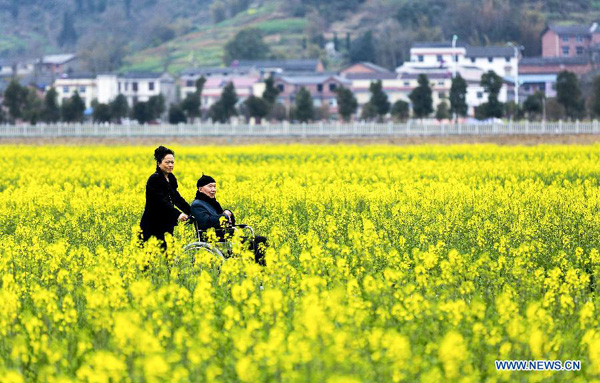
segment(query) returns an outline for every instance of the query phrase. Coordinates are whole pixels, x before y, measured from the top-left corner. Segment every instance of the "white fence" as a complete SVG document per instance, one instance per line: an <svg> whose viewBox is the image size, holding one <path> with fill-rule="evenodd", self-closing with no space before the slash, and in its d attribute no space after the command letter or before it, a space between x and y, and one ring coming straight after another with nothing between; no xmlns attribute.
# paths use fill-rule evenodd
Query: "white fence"
<svg viewBox="0 0 600 383"><path fill-rule="evenodd" d="M0 138L18 138L22 137L45 138L70 137L170 137L245 136L268 137L316 137L323 136L336 137L383 136L443 136L466 135L551 135L580 134L600 134L600 127L598 121L586 122L527 122L497 123L439 124L410 121L402 124L394 123L331 123L291 124L287 123L258 125L238 124L123 125L105 124L0 125Z"/></svg>

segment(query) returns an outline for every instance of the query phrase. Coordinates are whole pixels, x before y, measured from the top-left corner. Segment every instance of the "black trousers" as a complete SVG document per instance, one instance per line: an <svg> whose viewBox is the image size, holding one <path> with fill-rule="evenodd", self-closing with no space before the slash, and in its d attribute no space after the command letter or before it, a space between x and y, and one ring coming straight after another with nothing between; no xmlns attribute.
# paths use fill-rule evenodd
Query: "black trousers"
<svg viewBox="0 0 600 383"><path fill-rule="evenodd" d="M250 248L254 253L256 263L262 266L266 266L265 258L266 248L268 246L267 242L267 238L263 236L255 236L254 240L250 242Z"/></svg>

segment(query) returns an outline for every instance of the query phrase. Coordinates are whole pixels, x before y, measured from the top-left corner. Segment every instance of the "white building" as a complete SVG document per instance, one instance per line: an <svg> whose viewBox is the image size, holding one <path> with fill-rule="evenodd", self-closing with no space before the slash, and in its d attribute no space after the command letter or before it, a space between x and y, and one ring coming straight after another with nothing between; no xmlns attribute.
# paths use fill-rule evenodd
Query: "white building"
<svg viewBox="0 0 600 383"><path fill-rule="evenodd" d="M91 104L93 100L98 98L98 89L96 76L87 74L80 74L78 75L69 75L71 76L64 75L54 81L53 86L57 92L59 104L62 104L63 100L70 98L77 92L84 102L87 108L91 107Z"/></svg>
<svg viewBox="0 0 600 383"><path fill-rule="evenodd" d="M97 76L98 94L98 102L103 103L109 103L113 100L120 94L125 96L130 106L132 106L138 102L146 102L150 97L162 94L165 99L165 106L168 108L171 103L177 102L177 96L175 92L175 82L172 76L166 73L140 72L131 72L123 74L102 74Z"/></svg>

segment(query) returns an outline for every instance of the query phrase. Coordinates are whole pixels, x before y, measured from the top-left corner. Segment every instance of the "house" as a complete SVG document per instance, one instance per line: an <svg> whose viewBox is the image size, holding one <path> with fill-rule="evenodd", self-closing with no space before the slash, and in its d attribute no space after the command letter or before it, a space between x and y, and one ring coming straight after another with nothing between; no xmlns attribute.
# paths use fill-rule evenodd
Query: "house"
<svg viewBox="0 0 600 383"><path fill-rule="evenodd" d="M512 76L516 71L518 56L515 56L515 50L509 46L487 46L483 47L467 46L465 56L459 63L459 65L470 65L482 69L484 72L493 71L501 77Z"/></svg>
<svg viewBox="0 0 600 383"><path fill-rule="evenodd" d="M234 84L235 91L238 97L238 104L243 102L252 95L256 95L254 89L259 80L258 76L228 77L218 77L215 76L208 78L204 85L202 96L201 105L204 110L209 108L220 99L223 90L230 82ZM262 94L256 96L260 97Z"/></svg>
<svg viewBox="0 0 600 383"><path fill-rule="evenodd" d="M229 67L241 70L252 72L262 77L278 74L310 73L319 72L324 72L324 66L320 59L292 59L288 60L234 60Z"/></svg>
<svg viewBox="0 0 600 383"><path fill-rule="evenodd" d="M33 74L35 71L35 61L33 60L2 59L0 59L0 77L4 77L21 76Z"/></svg>
<svg viewBox="0 0 600 383"><path fill-rule="evenodd" d="M457 63L464 59L467 45L463 41L458 41L453 48L452 42L415 42L410 50L410 61L405 63L403 66L418 67L428 67L432 68L437 67L446 67L452 63Z"/></svg>
<svg viewBox="0 0 600 383"><path fill-rule="evenodd" d="M352 73L347 71L341 75L351 83L350 87L356 97L359 108L359 114L364 105L369 102L371 96L370 87L373 82L382 81L382 89L387 95L389 100L392 104L398 100L402 100L408 102L407 93L405 89L403 89L402 82L399 78L398 74L389 71L385 72L373 72L369 73L363 72L356 72Z"/></svg>
<svg viewBox="0 0 600 383"><path fill-rule="evenodd" d="M146 102L150 97L162 94L165 99L165 106L168 108L170 104L177 102L177 96L175 92L175 82L173 77L166 73L150 72L129 72L121 74L101 74L97 76L98 96L99 103L108 103L113 100L120 94L125 96L130 106L134 105L138 102Z"/></svg>
<svg viewBox="0 0 600 383"><path fill-rule="evenodd" d="M91 74L76 74L66 75L66 74L54 80L53 86L58 94L58 101L61 105L63 101L71 97L77 92L84 102L87 108L91 107L92 101L98 98L98 90L96 76Z"/></svg>
<svg viewBox="0 0 600 383"><path fill-rule="evenodd" d="M346 68L339 73L343 76L350 74L366 74L371 73L369 74L381 73L385 74L394 73L385 68L369 62L362 62L353 64Z"/></svg>
<svg viewBox="0 0 600 383"><path fill-rule="evenodd" d="M600 30L597 23L593 23L588 25L548 25L542 33L542 57L570 57L585 56L587 50L591 47L600 43Z"/></svg>
<svg viewBox="0 0 600 383"><path fill-rule="evenodd" d="M353 83L346 78L336 75L307 74L303 76L280 76L275 79L275 85L280 92L278 96L278 102L282 104L289 110L296 100L296 96L299 90L304 87L311 95L315 107L321 107L325 105L329 107L331 112L337 113L337 97L336 90L341 86L350 87Z"/></svg>
<svg viewBox="0 0 600 383"><path fill-rule="evenodd" d="M196 82L199 78L203 77L207 79L212 77L216 77L221 79L225 78L240 77L247 76L251 70L247 68L215 67L207 67L205 68L190 68L180 72L180 77L178 81L180 90L180 99L184 99L189 94L196 92Z"/></svg>
<svg viewBox="0 0 600 383"><path fill-rule="evenodd" d="M44 56L36 63L39 65L40 73L55 76L59 76L66 73L72 73L78 70L78 61L76 55L67 53L69 54L64 54L50 55Z"/></svg>

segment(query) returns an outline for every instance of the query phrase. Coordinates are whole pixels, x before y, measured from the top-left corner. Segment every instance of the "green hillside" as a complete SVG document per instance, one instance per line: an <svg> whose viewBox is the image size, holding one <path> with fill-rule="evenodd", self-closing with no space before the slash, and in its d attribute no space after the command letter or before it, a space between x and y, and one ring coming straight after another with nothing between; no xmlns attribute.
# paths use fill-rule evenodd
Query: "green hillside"
<svg viewBox="0 0 600 383"><path fill-rule="evenodd" d="M75 51L83 61L84 70L95 72L122 70L167 70L173 73L187 67L224 65L224 46L239 31L245 28L259 28L270 50L268 57L281 58L321 57L328 68L338 68L352 61L368 60L389 68L399 65L407 58L408 50L414 41L449 40L453 34L472 45L502 44L514 40L525 46L525 55L534 56L540 53L539 35L548 23L586 23L600 20L600 1L581 0L327 0L57 0L0 0L0 59L38 57L44 54ZM327 54L324 45L337 40L338 54Z"/></svg>

